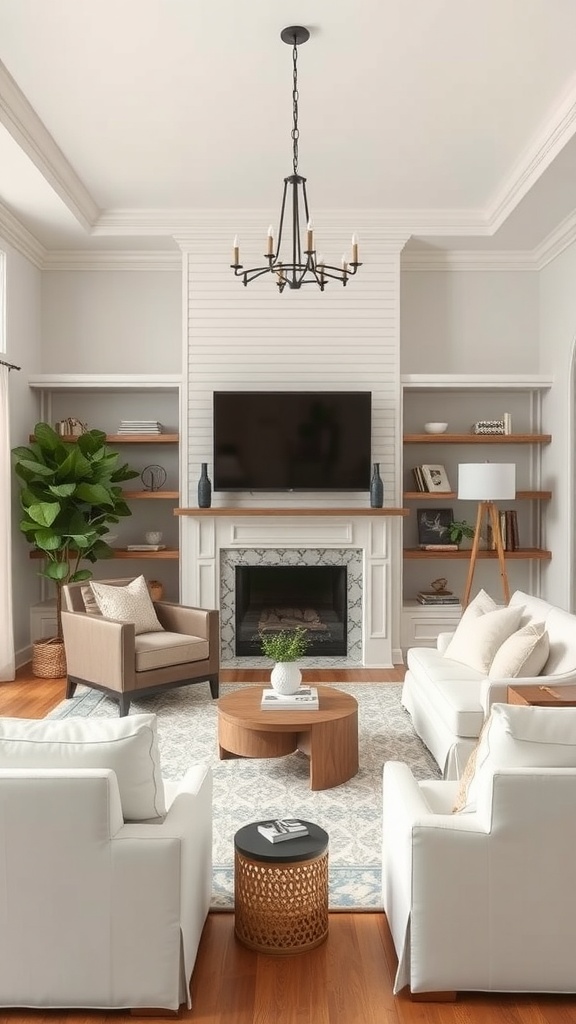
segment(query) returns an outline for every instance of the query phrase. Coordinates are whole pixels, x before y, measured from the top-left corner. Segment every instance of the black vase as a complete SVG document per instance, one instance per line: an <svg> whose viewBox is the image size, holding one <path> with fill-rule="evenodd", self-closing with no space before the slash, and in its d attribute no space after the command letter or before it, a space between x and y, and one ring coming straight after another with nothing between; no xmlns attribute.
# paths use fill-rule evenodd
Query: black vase
<svg viewBox="0 0 576 1024"><path fill-rule="evenodd" d="M201 463L201 473L198 482L198 508L209 508L211 505L212 486L207 474L207 463Z"/></svg>
<svg viewBox="0 0 576 1024"><path fill-rule="evenodd" d="M379 467L379 463L374 463L373 475L370 484L370 506L374 508L381 508L383 505L383 492L384 494L383 482L380 476Z"/></svg>

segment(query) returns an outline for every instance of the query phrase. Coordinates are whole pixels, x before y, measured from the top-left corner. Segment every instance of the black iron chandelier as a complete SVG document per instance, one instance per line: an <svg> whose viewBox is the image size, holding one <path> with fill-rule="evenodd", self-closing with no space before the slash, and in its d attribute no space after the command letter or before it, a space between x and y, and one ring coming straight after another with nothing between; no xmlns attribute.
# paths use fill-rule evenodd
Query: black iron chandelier
<svg viewBox="0 0 576 1024"><path fill-rule="evenodd" d="M293 125L291 133L293 152L293 174L285 178L277 239L275 244L273 226L268 227L267 250L263 257L268 263L264 266L245 270L239 260L239 245L238 236L234 237L232 267L236 276L242 277L244 285L265 274L274 274L280 294L287 285L292 289L298 289L305 284L316 284L322 292L329 279L338 280L344 286L362 264L358 260L358 240L356 235L352 235L352 258L348 261L344 255L340 267L327 264L322 256L316 254L313 223L309 211L306 188L306 179L298 173L298 145L299 139L298 116L298 46L309 39L310 33L305 27L294 26L282 29L281 36L282 40L293 47ZM284 258L281 254L285 216L287 221L287 232L291 231L291 244L288 248L288 256ZM302 241L301 222L306 225L304 249ZM287 213L287 203L291 205L291 210Z"/></svg>

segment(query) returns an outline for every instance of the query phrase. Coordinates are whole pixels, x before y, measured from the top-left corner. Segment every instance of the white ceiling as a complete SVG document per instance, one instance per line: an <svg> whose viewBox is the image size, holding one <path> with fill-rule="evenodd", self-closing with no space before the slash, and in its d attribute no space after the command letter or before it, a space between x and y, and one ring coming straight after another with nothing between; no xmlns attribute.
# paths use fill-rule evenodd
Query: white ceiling
<svg viewBox="0 0 576 1024"><path fill-rule="evenodd" d="M300 123L300 172L307 177L311 210L371 211L412 234L411 247L535 251L557 233L566 234L576 213L576 2L569 0L295 0L110 0L0 0L0 228L26 229L46 249L170 248L170 228L201 216L222 222L223 210L277 210L283 177L292 171L292 54L280 38L281 28L298 23L310 28L311 40L299 49Z"/></svg>

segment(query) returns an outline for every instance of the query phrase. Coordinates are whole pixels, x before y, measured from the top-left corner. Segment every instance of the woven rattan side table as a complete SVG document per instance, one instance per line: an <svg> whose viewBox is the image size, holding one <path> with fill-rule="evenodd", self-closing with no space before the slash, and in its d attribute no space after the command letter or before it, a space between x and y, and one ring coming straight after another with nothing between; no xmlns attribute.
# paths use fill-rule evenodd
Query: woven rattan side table
<svg viewBox="0 0 576 1024"><path fill-rule="evenodd" d="M252 949L265 953L283 955L303 952L314 948L326 940L328 933L328 834L316 824L307 821L308 836L273 844L259 834L256 822L243 827L235 834L235 934L242 943Z"/></svg>

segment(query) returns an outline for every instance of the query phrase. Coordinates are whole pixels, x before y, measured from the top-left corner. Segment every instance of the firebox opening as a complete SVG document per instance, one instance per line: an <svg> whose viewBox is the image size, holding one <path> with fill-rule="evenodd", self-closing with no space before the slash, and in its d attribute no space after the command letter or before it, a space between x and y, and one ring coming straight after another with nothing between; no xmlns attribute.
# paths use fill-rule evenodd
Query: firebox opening
<svg viewBox="0 0 576 1024"><path fill-rule="evenodd" d="M311 641L306 657L343 656L347 655L347 566L239 566L235 570L235 651L237 656L261 655L259 632L278 631L301 626L307 629Z"/></svg>

